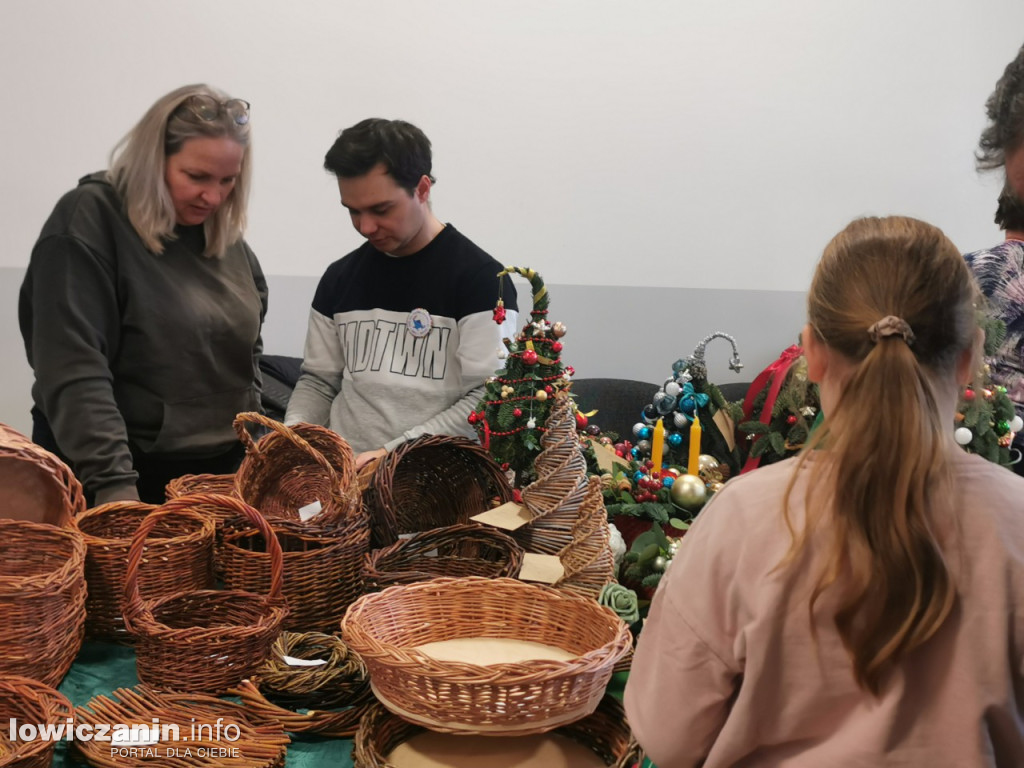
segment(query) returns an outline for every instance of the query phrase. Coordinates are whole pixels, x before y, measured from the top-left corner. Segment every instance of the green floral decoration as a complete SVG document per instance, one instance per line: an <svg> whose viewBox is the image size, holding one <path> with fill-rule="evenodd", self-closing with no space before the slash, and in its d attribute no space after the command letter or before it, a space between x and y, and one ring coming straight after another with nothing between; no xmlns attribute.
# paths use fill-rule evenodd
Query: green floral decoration
<svg viewBox="0 0 1024 768"><path fill-rule="evenodd" d="M609 607L628 624L632 624L639 620L639 612L638 597L635 591L613 581L605 586L599 596L598 603Z"/></svg>

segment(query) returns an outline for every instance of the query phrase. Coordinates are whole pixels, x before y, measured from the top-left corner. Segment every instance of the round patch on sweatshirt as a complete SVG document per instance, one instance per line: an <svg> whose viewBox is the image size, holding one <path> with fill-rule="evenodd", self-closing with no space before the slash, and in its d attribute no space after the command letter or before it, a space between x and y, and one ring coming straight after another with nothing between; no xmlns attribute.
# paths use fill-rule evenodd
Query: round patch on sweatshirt
<svg viewBox="0 0 1024 768"><path fill-rule="evenodd" d="M425 337L430 333L432 326L432 319L428 311L419 307L410 312L406 322L407 329L410 334L417 338L421 338Z"/></svg>

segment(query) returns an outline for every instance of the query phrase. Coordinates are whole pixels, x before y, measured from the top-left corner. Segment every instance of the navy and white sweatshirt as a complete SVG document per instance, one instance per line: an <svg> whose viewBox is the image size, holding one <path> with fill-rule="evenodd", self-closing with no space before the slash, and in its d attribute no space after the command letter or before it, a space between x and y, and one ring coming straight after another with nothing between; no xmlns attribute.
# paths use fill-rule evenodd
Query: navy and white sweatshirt
<svg viewBox="0 0 1024 768"><path fill-rule="evenodd" d="M402 258L380 252L368 243L329 266L318 285L311 311L301 375L288 405L286 423L307 422L326 425L344 437L357 453L382 447L389 449L420 434L475 435L466 418L481 399L485 381L500 365L498 353L504 331L491 318L498 296L500 264L449 224L424 249ZM506 276L502 293L507 313L505 328L516 328L516 291ZM429 333L419 337L409 330L411 312L418 309L429 312Z"/></svg>

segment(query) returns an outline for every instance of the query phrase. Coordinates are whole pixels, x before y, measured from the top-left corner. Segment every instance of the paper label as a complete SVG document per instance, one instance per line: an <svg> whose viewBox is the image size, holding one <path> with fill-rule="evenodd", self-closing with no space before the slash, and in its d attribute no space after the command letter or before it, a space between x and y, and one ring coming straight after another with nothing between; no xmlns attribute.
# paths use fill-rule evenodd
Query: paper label
<svg viewBox="0 0 1024 768"><path fill-rule="evenodd" d="M558 556L532 553L525 553L522 566L518 578L523 581L538 582L548 584L554 584L564 577L564 569Z"/></svg>
<svg viewBox="0 0 1024 768"><path fill-rule="evenodd" d="M329 661L322 659L304 659L292 657L285 655L281 655L284 662L290 666L305 667L319 666L327 664Z"/></svg>
<svg viewBox="0 0 1024 768"><path fill-rule="evenodd" d="M506 530L513 531L532 521L532 517L526 508L514 502L507 502L497 507L476 515L469 519Z"/></svg>
<svg viewBox="0 0 1024 768"><path fill-rule="evenodd" d="M594 452L599 468L604 472L614 474L617 467L620 471L629 469L629 462L626 458L618 456L612 448L595 440L588 441Z"/></svg>
<svg viewBox="0 0 1024 768"><path fill-rule="evenodd" d="M322 510L322 506L319 500L314 500L314 501L298 509L299 519L304 522L309 520L316 515Z"/></svg>
<svg viewBox="0 0 1024 768"><path fill-rule="evenodd" d="M719 409L715 414L712 419L718 427L723 436L730 452L735 449L735 426L732 419L724 409Z"/></svg>

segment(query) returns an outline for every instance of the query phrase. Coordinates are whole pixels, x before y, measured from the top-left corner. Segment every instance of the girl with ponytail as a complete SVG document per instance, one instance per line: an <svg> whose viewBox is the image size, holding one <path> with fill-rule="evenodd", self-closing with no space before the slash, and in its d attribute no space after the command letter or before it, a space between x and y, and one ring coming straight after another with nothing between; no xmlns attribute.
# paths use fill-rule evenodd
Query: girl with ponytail
<svg viewBox="0 0 1024 768"><path fill-rule="evenodd" d="M937 228L912 218L855 220L828 244L811 284L803 343L810 378L819 383L825 420L799 456L729 481L689 531L659 589L639 641L625 696L628 718L640 742L659 768L682 766L1024 766L1024 478L961 450L952 439L958 391L975 370L981 338L975 322L976 287L957 248Z"/></svg>

